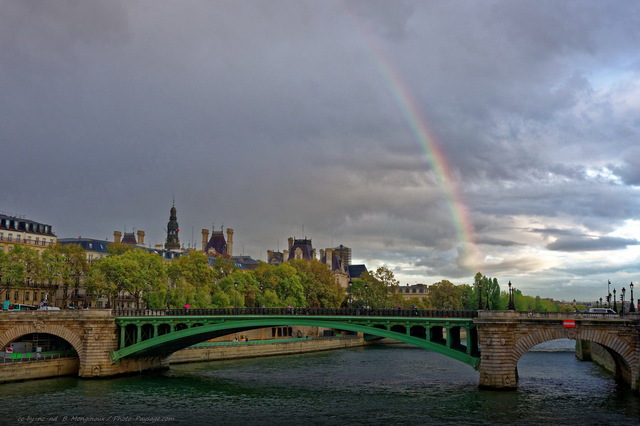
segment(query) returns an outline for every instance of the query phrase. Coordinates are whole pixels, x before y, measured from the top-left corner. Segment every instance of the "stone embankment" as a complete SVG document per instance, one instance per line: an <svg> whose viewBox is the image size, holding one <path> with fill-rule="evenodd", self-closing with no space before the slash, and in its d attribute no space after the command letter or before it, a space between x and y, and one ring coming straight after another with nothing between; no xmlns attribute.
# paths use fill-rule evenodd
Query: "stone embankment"
<svg viewBox="0 0 640 426"><path fill-rule="evenodd" d="M352 347L363 346L364 342L361 336L341 336L326 338L295 338L264 341L234 342L216 342L210 345L202 343L175 353L169 357L169 364L245 358L292 354L348 348Z"/></svg>
<svg viewBox="0 0 640 426"><path fill-rule="evenodd" d="M204 342L189 348L178 351L169 357L168 362L173 364L258 357L303 353L363 346L364 342L361 336L338 336L323 338L299 338L264 340L259 340L244 342ZM11 361L0 359L0 383L12 382L74 375L78 375L80 362L78 357L66 357L68 358Z"/></svg>

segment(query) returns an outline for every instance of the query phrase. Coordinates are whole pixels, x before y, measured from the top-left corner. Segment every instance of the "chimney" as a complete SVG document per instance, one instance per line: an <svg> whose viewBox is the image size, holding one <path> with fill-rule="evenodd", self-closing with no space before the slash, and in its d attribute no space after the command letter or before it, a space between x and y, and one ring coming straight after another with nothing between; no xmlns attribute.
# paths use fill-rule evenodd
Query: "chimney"
<svg viewBox="0 0 640 426"><path fill-rule="evenodd" d="M325 255L325 251L324 249L320 249L320 259L322 262L322 259Z"/></svg>
<svg viewBox="0 0 640 426"><path fill-rule="evenodd" d="M231 228L227 228L227 254L232 257L233 249L233 238L234 230Z"/></svg>
<svg viewBox="0 0 640 426"><path fill-rule="evenodd" d="M122 235L120 231L114 231L113 236L114 234L114 242L116 243L120 243L121 241L121 235Z"/></svg>
<svg viewBox="0 0 640 426"><path fill-rule="evenodd" d="M331 270L333 265L332 259L333 261L333 251L331 248L327 248L326 251L326 257L325 261L326 265L328 265Z"/></svg>
<svg viewBox="0 0 640 426"><path fill-rule="evenodd" d="M145 233L144 231L139 230L137 231L138 245L144 245L144 241Z"/></svg>
<svg viewBox="0 0 640 426"><path fill-rule="evenodd" d="M289 237L288 240L288 250L290 251L293 245L294 240L293 237Z"/></svg>
<svg viewBox="0 0 640 426"><path fill-rule="evenodd" d="M208 229L202 229L202 251L204 252L208 243L209 237L209 233Z"/></svg>

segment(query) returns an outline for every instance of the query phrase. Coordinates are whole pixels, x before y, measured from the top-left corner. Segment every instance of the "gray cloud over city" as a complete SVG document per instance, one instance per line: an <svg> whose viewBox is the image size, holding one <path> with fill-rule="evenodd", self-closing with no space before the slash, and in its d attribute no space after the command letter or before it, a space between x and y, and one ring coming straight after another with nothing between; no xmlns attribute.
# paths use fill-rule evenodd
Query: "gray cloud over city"
<svg viewBox="0 0 640 426"><path fill-rule="evenodd" d="M498 278L503 288L509 280L526 294L563 299L589 300L605 296L608 279L618 288L640 278L640 4L635 1L341 1L71 1L0 0L0 151L0 210L52 225L58 237L113 238L113 230L145 230L148 244L162 244L174 196L182 243L200 248L201 228L235 228L234 252L265 260L267 250L285 249L288 236L312 238L316 249L345 245L352 248L353 262L390 268L402 284L427 283L448 279L456 284L471 283L475 272ZM428 131L422 140L417 125Z"/></svg>

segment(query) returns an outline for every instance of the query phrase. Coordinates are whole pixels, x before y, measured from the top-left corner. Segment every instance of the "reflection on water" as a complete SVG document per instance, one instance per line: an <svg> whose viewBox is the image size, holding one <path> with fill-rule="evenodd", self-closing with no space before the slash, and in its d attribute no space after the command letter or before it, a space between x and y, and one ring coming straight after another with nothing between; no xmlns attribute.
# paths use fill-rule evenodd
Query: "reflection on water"
<svg viewBox="0 0 640 426"><path fill-rule="evenodd" d="M575 353L576 341L571 339L557 339L550 341L544 342L537 345L530 349L530 351L539 352L570 352Z"/></svg>
<svg viewBox="0 0 640 426"><path fill-rule="evenodd" d="M315 424L319 425L402 424L596 424L638 424L639 397L620 386L593 364L579 361L570 352L529 352L519 361L520 387L514 392L478 390L478 373L468 366L435 353L408 347L368 347L301 355L177 365L168 372L112 379L92 380L65 378L0 385L0 396L4 407L12 407L9 415L3 418L10 423L15 422L18 415L44 416L49 415L67 416L70 425L72 416L110 416L112 424L135 422L134 418L169 418L178 423L252 424L279 425Z"/></svg>

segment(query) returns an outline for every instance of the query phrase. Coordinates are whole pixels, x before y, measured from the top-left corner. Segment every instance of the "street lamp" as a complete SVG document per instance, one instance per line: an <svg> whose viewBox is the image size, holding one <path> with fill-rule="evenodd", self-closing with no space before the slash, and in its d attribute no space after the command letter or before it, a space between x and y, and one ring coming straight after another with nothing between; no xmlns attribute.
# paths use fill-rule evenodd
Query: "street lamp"
<svg viewBox="0 0 640 426"><path fill-rule="evenodd" d="M623 287L621 291L621 314L624 314L624 300L626 289Z"/></svg>
<svg viewBox="0 0 640 426"><path fill-rule="evenodd" d="M364 304L368 309L368 285L369 284L365 283L364 288L365 289L364 294Z"/></svg>
<svg viewBox="0 0 640 426"><path fill-rule="evenodd" d="M613 294L613 299L614 303L613 310L617 312L617 306L616 295L616 291L614 287Z"/></svg>
<svg viewBox="0 0 640 426"><path fill-rule="evenodd" d="M237 294L238 284L237 279L234 283L235 290L234 297L234 308L237 308Z"/></svg>
<svg viewBox="0 0 640 426"><path fill-rule="evenodd" d="M509 289L509 299L508 310L515 310L515 307L513 294L512 283L509 281L508 285Z"/></svg>
<svg viewBox="0 0 640 426"><path fill-rule="evenodd" d="M260 284L261 301L261 305L263 309L264 307L264 285L262 284Z"/></svg>
<svg viewBox="0 0 640 426"><path fill-rule="evenodd" d="M601 296L600 298L600 303L599 307L603 307L603 300Z"/></svg>
<svg viewBox="0 0 640 426"><path fill-rule="evenodd" d="M629 312L634 312L636 311L634 303L633 288L634 286L632 281L630 284L630 292L631 290L630 297L630 303Z"/></svg>

